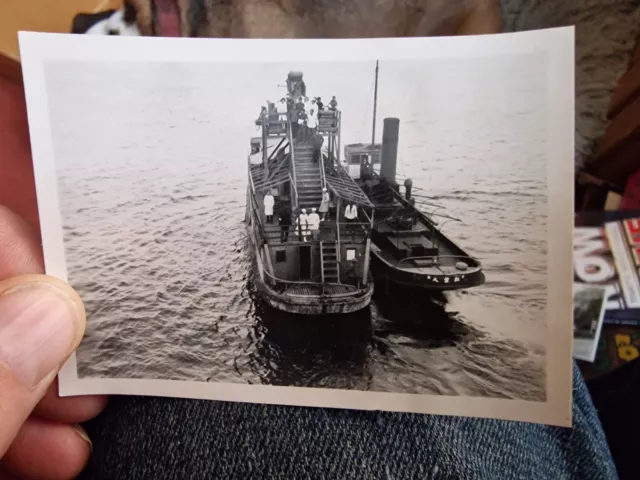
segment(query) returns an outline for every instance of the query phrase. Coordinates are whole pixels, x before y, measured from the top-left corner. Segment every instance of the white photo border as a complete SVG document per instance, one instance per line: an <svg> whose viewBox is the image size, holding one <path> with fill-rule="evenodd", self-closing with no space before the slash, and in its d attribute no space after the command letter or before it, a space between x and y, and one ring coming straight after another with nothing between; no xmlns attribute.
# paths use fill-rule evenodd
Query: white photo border
<svg viewBox="0 0 640 480"><path fill-rule="evenodd" d="M64 365L59 375L60 395L107 394L146 395L303 406L395 411L492 418L571 426L573 317L572 290L573 280L572 265L574 157L574 27L564 27L544 30L494 35L446 37L337 40L282 40L149 38L93 36L20 32L19 36L46 273L67 281L67 274L44 65L51 61L186 62L280 62L298 60L322 62L377 60L456 58L543 53L547 63L546 72L548 142L547 163L548 212L546 355L546 402L461 396L447 396L330 389L144 379L78 378L75 353Z"/></svg>

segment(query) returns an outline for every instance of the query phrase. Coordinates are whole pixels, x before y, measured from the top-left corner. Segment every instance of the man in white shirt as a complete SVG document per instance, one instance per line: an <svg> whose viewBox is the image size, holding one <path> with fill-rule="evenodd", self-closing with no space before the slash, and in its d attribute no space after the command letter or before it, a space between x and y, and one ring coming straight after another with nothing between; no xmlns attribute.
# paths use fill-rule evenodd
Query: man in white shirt
<svg viewBox="0 0 640 480"><path fill-rule="evenodd" d="M281 121L286 120L286 115L288 111L288 107L287 102L285 98L283 98L278 102L277 107L277 111L278 113Z"/></svg>
<svg viewBox="0 0 640 480"><path fill-rule="evenodd" d="M357 208L355 204L348 204L345 210L345 217L348 221L352 222L353 221L357 218Z"/></svg>
<svg viewBox="0 0 640 480"><path fill-rule="evenodd" d="M297 221L299 230L301 236L303 241L306 242L308 233L309 217L306 212L306 209L302 209Z"/></svg>
<svg viewBox="0 0 640 480"><path fill-rule="evenodd" d="M267 223L272 223L273 219L274 206L275 200L273 196L269 190L264 197L264 211L266 218Z"/></svg>
<svg viewBox="0 0 640 480"><path fill-rule="evenodd" d="M312 213L308 217L308 223L312 238L313 241L319 241L320 216L316 212L316 208L312 208Z"/></svg>
<svg viewBox="0 0 640 480"><path fill-rule="evenodd" d="M321 220L322 221L324 221L327 214L329 210L330 197L327 188L323 188L323 193L321 203L319 209L320 214L322 215Z"/></svg>
<svg viewBox="0 0 640 480"><path fill-rule="evenodd" d="M350 231L353 239L355 236L355 223L357 219L358 214L357 212L357 208L355 204L348 204L345 210L345 214L344 214L347 224L347 235Z"/></svg>
<svg viewBox="0 0 640 480"><path fill-rule="evenodd" d="M318 121L317 112L313 109L311 109L308 116L307 120L308 136L311 137L316 134L315 133L318 125Z"/></svg>

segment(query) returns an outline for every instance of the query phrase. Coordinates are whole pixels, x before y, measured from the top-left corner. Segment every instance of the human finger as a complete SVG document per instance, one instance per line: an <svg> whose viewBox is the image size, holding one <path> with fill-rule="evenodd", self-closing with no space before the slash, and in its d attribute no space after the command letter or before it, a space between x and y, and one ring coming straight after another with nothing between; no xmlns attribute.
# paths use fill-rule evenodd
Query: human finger
<svg viewBox="0 0 640 480"><path fill-rule="evenodd" d="M56 422L34 416L28 419L22 427L3 458L3 464L10 472L23 479L46 480L63 480L75 478L82 471L88 460L91 450L91 444L85 432L80 426Z"/></svg>
<svg viewBox="0 0 640 480"><path fill-rule="evenodd" d="M0 281L19 275L45 272L38 236L35 231L20 217L4 206L0 205ZM48 418L61 421L76 422L86 421L98 414L106 404L106 396L83 396L62 398L58 396L57 381L51 385L35 411Z"/></svg>
<svg viewBox="0 0 640 480"><path fill-rule="evenodd" d="M78 295L68 284L55 278L43 275L24 275L11 278L0 282L0 406L0 457L6 451L23 423L43 396L63 363L79 344L84 332L86 322L84 308Z"/></svg>
<svg viewBox="0 0 640 480"><path fill-rule="evenodd" d="M38 237L31 227L21 218L6 207L0 204L0 281L14 276L44 272L44 266Z"/></svg>
<svg viewBox="0 0 640 480"><path fill-rule="evenodd" d="M42 399L36 407L34 413L51 420L70 423L81 423L90 420L99 414L105 407L108 400L108 396L100 395L59 397L58 392L58 379L56 378L47 390Z"/></svg>

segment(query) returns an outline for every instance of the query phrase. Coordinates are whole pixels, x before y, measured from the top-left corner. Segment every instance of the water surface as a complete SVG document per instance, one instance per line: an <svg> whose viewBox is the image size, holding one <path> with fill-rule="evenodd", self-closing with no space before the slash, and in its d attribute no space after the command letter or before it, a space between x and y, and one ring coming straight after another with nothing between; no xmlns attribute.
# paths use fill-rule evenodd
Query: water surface
<svg viewBox="0 0 640 480"><path fill-rule="evenodd" d="M252 283L244 224L246 160L250 137L259 134L252 123L265 99L276 100L285 93L281 86L289 70L304 70L309 94L322 96L326 103L335 94L343 112L343 144L370 140L374 65L367 63L229 65L53 63L46 68L69 280L83 295L89 316L87 334L77 354L80 377L155 378L517 398L540 400L545 399L546 235L546 143L544 74L537 57L419 62L380 62L378 141L385 115L401 118L398 173L412 178L418 193L434 197L423 208L462 219L443 223L443 232L484 263L487 283L479 288L428 298L420 291L378 288L371 307L355 314L332 317L301 317L271 310L258 299Z"/></svg>

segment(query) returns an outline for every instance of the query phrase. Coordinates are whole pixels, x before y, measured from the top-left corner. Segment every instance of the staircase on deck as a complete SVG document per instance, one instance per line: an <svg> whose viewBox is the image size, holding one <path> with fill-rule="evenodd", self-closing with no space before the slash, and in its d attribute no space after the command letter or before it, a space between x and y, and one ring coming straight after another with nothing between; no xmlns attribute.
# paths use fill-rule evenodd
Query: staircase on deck
<svg viewBox="0 0 640 480"><path fill-rule="evenodd" d="M322 277L323 283L340 283L339 262L338 263L336 243L331 241L329 242L320 242L320 249L322 273Z"/></svg>
<svg viewBox="0 0 640 480"><path fill-rule="evenodd" d="M314 163L314 147L306 142L294 143L294 152L297 190L299 207L307 209L307 213L311 213L311 208L319 208L322 198L322 192L321 175L319 163Z"/></svg>

